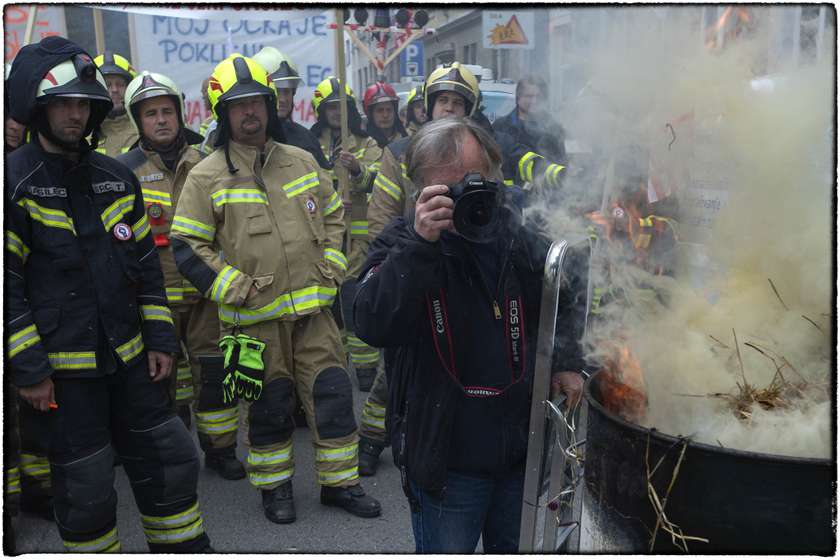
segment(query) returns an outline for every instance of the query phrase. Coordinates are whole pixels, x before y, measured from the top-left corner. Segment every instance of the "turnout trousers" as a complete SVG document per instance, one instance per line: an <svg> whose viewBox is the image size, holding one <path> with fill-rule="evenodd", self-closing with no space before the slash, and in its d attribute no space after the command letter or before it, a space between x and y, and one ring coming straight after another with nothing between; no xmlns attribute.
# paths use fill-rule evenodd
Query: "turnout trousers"
<svg viewBox="0 0 840 560"><path fill-rule="evenodd" d="M385 447L390 443L385 426L386 409L388 400L388 387L385 369L379 369L375 378L370 392L364 404L362 412L359 432L361 437Z"/></svg>
<svg viewBox="0 0 840 560"><path fill-rule="evenodd" d="M243 333L261 340L266 344L263 356L265 367L262 393L254 403L246 403L248 427L247 438L249 449L246 466L250 482L257 488L265 490L274 489L292 478L294 471L292 439L294 424L292 417L295 408L294 393L300 398L313 438L317 479L322 486L350 486L358 480L358 431L353 410L352 389L341 346L339 331L331 312L324 308L320 312L291 321L270 321L240 328Z"/></svg>
<svg viewBox="0 0 840 560"><path fill-rule="evenodd" d="M355 371L366 369L377 369L380 357L380 351L364 342L356 336L352 316L352 308L358 281L354 278L348 278L341 286L339 292L339 304L342 316L342 325L346 351Z"/></svg>
<svg viewBox="0 0 840 560"><path fill-rule="evenodd" d="M18 418L19 442L19 486L21 493L21 500L35 501L48 499L52 495L50 469L47 453L50 435L49 428L42 420L42 414L17 397L17 388L11 387L11 393L17 401L16 406Z"/></svg>
<svg viewBox="0 0 840 560"><path fill-rule="evenodd" d="M177 377L172 385L174 400L178 406L193 404L200 447L207 454L222 454L235 448L239 421L238 403L235 398L232 403L224 403L222 383L224 376L223 356L219 348L220 326L216 304L212 300L200 299L194 303L173 305L172 314L181 348L177 366Z"/></svg>
<svg viewBox="0 0 840 560"><path fill-rule="evenodd" d="M56 521L66 549L72 552L116 552L121 549L116 526L117 496L114 487L114 449L121 458L135 497L149 549L153 552L198 552L209 546L197 498L198 458L195 446L187 430L171 409L165 383L153 383L149 375L147 360L145 354L137 364L119 369L115 374L104 377L82 379L54 378L55 398L59 408L43 414L50 429L49 459L51 468Z"/></svg>

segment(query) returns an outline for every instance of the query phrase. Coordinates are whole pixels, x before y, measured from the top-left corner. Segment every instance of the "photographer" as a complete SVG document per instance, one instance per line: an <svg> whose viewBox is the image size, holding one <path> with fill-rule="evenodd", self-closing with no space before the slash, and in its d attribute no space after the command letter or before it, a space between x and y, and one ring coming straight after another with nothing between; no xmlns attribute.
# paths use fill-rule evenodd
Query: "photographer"
<svg viewBox="0 0 840 560"><path fill-rule="evenodd" d="M394 348L394 367L389 379L388 430L412 510L412 522L417 553L473 553L481 535L485 553L517 552L535 357L543 268L548 242L521 224L520 212L508 202L511 189L501 186L501 152L489 133L467 118L449 118L429 122L413 137L406 156L408 176L420 190L413 218L396 218L372 244L356 297L354 312L358 335L372 346ZM573 305L585 305L585 297L578 297L581 286L569 285L561 294L557 348L552 384L576 403L582 387L580 351L577 342L582 327L570 319Z"/></svg>

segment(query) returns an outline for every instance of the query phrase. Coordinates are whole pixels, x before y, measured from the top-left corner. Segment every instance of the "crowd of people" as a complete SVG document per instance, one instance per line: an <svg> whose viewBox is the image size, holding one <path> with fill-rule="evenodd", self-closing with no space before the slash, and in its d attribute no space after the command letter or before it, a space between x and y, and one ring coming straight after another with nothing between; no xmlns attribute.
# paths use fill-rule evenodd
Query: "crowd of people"
<svg viewBox="0 0 840 560"><path fill-rule="evenodd" d="M108 51L94 58L68 39L53 36L22 48L5 74L5 245L6 411L4 427L6 552L12 552L16 507L54 521L68 552L119 552L113 467L121 464L131 482L149 549L154 552L212 552L196 494L200 455L189 432L194 423L205 466L229 481L245 478L260 492L265 517L276 524L295 522L293 431L304 422L311 433L321 503L361 517L381 516L381 504L360 485L360 476L375 476L381 452L392 443L395 463L401 469L418 552L473 552L481 535L486 552L516 552L517 548L543 265L548 243L521 211L539 197L557 197L567 166L563 129L546 114L547 84L534 76L518 82L516 109L493 124L484 116L477 77L457 62L437 68L410 95L403 114L394 88L381 81L368 86L360 100L334 76L321 81L310 100L318 121L309 129L291 120L294 98L302 82L294 62L271 46L248 58L236 53L217 65L201 87L212 116L194 132L184 122L184 97L172 78L151 70L136 71L126 57ZM582 391L578 286L572 286L557 319L568 340L556 357L554 385L575 401ZM367 397L359 421L354 417L352 374ZM248 452L243 466L236 454L241 419ZM484 210L458 211L472 195L483 197ZM345 90L348 136L342 136L341 88Z"/></svg>

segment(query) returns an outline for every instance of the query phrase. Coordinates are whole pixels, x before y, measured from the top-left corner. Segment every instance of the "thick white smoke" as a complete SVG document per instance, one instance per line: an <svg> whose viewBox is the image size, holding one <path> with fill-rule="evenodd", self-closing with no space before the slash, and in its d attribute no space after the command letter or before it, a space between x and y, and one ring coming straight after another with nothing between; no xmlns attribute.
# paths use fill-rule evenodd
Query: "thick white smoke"
<svg viewBox="0 0 840 560"><path fill-rule="evenodd" d="M832 59L807 68L786 68L758 88L753 80L769 66L767 47L771 27L761 18L754 23L750 37L732 41L722 50L707 49L699 38L697 22L690 12L669 18L668 25L651 33L649 9L638 9L622 19L625 32L601 43L587 68L588 87L566 112L567 137L586 141L592 152L567 179L564 203L547 214L555 238L584 230L589 224L580 213L601 208L604 185L614 193L623 181L616 161L630 154L642 168L655 167L661 175L673 177L683 216L677 249L675 278L652 276L628 264L613 246L599 246L599 257L609 262L611 287L623 289L631 304L607 305L584 339L591 359L602 364L613 342L624 340L640 363L650 403L645 425L714 445L775 454L828 458L831 452L831 366L832 208L833 176L831 146L835 140L833 86L836 78ZM789 406L766 409L753 405L750 421L738 420L725 399L707 396L716 393L738 394L737 384L745 381L757 389L768 388L779 366L786 382L802 391L784 394ZM698 185L716 184L726 191L722 211L707 225L694 220ZM653 286L663 298L651 299L637 288ZM607 281L599 276L605 267L594 267L595 284ZM636 28L635 41L628 43L626 30ZM744 343L750 343L765 351L765 356ZM740 361L735 350L735 335L739 341ZM692 115L677 123L679 115Z"/></svg>

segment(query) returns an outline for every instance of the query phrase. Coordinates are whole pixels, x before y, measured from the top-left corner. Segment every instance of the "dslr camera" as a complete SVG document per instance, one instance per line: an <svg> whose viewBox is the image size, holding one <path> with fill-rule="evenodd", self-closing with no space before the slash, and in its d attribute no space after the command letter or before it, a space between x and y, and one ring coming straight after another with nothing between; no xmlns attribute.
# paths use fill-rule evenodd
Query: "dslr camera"
<svg viewBox="0 0 840 560"><path fill-rule="evenodd" d="M503 194L497 181L485 178L479 173L472 172L465 174L462 180L453 185L449 185L449 191L448 196L454 200L453 220L455 228L459 235L470 241L478 243L484 243L494 240L498 235L502 219Z"/></svg>

